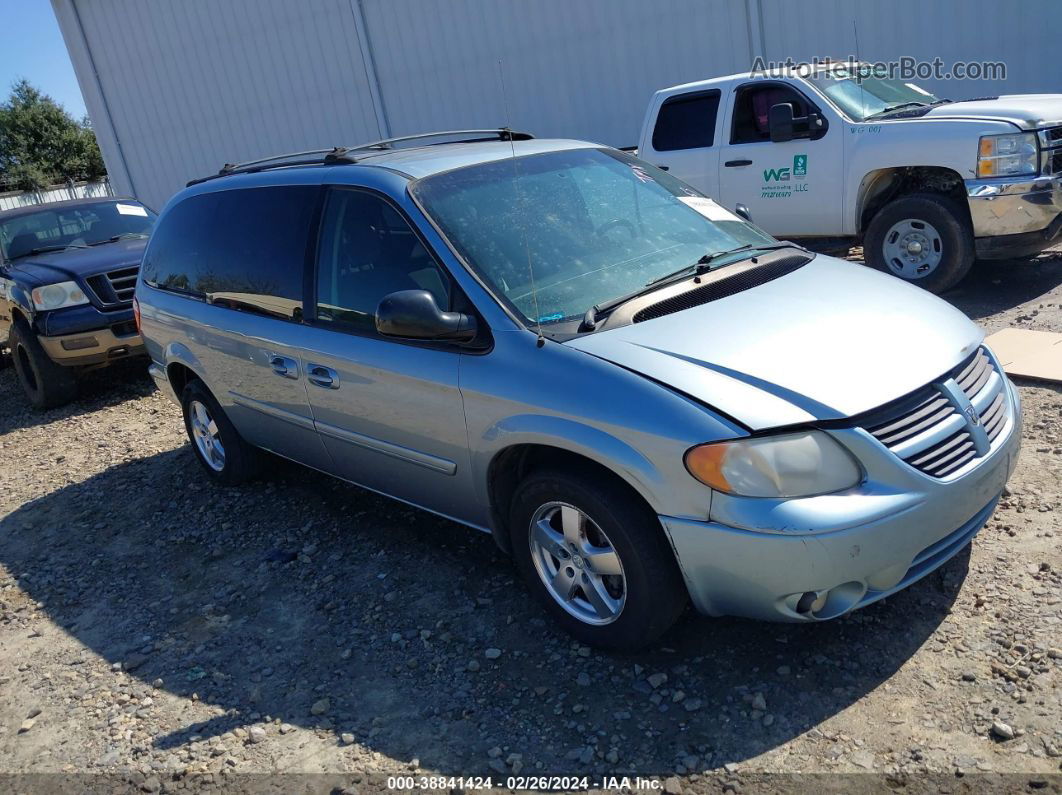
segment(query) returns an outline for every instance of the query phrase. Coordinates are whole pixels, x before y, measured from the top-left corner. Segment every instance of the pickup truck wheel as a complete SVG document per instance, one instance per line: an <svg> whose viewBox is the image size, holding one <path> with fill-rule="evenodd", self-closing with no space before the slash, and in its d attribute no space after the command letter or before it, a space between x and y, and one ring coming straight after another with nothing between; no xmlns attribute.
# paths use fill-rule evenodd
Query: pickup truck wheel
<svg viewBox="0 0 1062 795"><path fill-rule="evenodd" d="M564 471L537 471L528 476L517 489L511 506L510 525L515 562L522 576L553 618L570 634L582 642L597 647L626 650L648 646L674 624L687 603L687 593L673 553L656 516L628 490L606 478Z"/></svg>
<svg viewBox="0 0 1062 795"><path fill-rule="evenodd" d="M968 274L974 261L974 242L970 225L958 205L948 197L934 194L917 194L900 198L886 205L870 222L864 240L864 251L867 264L938 294L952 288Z"/></svg>
<svg viewBox="0 0 1062 795"><path fill-rule="evenodd" d="M21 322L15 322L10 331L9 344L17 378L31 405L39 411L64 405L73 400L77 393L77 383L73 371L55 363L47 354L33 333Z"/></svg>
<svg viewBox="0 0 1062 795"><path fill-rule="evenodd" d="M182 405L186 431L197 459L210 478L222 486L233 486L248 482L260 473L262 453L243 440L214 397L200 380L190 380L182 394Z"/></svg>

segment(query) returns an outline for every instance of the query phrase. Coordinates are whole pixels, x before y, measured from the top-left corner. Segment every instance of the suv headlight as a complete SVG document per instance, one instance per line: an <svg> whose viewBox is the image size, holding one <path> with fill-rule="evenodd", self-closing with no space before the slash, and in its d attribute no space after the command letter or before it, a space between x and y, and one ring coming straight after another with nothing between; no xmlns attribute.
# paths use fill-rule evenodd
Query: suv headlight
<svg viewBox="0 0 1062 795"><path fill-rule="evenodd" d="M802 432L697 445L685 454L685 466L694 477L714 489L739 496L776 498L810 496L840 491L857 485L862 477L861 469L850 454L838 443L821 431Z"/></svg>
<svg viewBox="0 0 1062 795"><path fill-rule="evenodd" d="M89 303L89 299L78 285L72 281L67 281L33 289L31 295L34 306L38 310L52 310Z"/></svg>
<svg viewBox="0 0 1062 795"><path fill-rule="evenodd" d="M995 177L1025 175L1036 175L1039 171L1039 153L1036 133L1029 133L982 136L979 142L977 173L979 177Z"/></svg>

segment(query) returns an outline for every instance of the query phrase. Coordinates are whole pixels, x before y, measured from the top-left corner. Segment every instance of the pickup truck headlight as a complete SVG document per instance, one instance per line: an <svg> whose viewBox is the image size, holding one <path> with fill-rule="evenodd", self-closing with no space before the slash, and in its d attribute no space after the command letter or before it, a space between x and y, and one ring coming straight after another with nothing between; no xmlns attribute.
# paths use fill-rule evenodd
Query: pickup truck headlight
<svg viewBox="0 0 1062 795"><path fill-rule="evenodd" d="M694 477L714 489L739 496L777 498L810 496L840 491L858 484L862 477L861 469L850 454L838 443L820 430L697 445L686 452L685 465Z"/></svg>
<svg viewBox="0 0 1062 795"><path fill-rule="evenodd" d="M982 136L979 142L977 172L979 177L996 177L1026 175L1036 175L1039 170L1039 154L1036 133L1017 133L1013 134Z"/></svg>
<svg viewBox="0 0 1062 795"><path fill-rule="evenodd" d="M36 309L41 311L52 310L89 303L89 299L78 285L72 281L66 281L34 289L31 294L33 303Z"/></svg>

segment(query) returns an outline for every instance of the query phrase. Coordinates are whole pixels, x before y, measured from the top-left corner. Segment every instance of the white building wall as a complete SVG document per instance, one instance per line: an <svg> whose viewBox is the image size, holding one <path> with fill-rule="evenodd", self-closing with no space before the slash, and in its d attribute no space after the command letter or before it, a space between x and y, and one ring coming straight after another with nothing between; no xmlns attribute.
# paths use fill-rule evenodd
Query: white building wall
<svg viewBox="0 0 1062 795"><path fill-rule="evenodd" d="M892 0L888 3L852 3L846 0L347 0L52 0L115 187L159 208L186 180L213 172L226 162L429 130L510 125L543 136L581 137L619 146L636 143L648 96L659 87L748 69L754 57L808 59L815 55L843 57L855 52L854 17L863 60L890 60L902 55L946 60L1004 60L1010 69L1007 84L966 82L926 86L952 98L1025 91L1062 91L1062 63L1056 55L1062 27L1059 0L1031 0L1002 4L995 0Z"/></svg>

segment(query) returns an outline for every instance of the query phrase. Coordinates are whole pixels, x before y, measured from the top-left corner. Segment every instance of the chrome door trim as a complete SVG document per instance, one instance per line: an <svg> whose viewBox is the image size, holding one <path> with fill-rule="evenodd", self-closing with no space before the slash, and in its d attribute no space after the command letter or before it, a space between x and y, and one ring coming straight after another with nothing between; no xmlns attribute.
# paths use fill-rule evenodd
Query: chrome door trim
<svg viewBox="0 0 1062 795"><path fill-rule="evenodd" d="M315 430L313 419L246 396L230 390L228 394L236 404L311 431Z"/></svg>
<svg viewBox="0 0 1062 795"><path fill-rule="evenodd" d="M344 429L330 424L316 421L316 429L323 435L408 462L444 474L453 476L456 472L456 463L452 461Z"/></svg>

